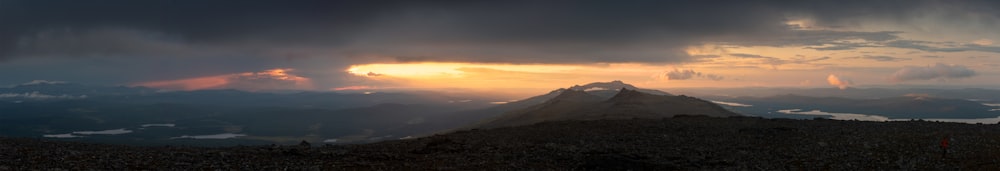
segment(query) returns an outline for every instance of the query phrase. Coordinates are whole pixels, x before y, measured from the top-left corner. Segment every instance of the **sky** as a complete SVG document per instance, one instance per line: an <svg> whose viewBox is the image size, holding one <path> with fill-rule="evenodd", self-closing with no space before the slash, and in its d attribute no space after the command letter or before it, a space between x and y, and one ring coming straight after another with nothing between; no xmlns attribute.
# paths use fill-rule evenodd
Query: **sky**
<svg viewBox="0 0 1000 171"><path fill-rule="evenodd" d="M339 1L317 0L278 1L250 0L229 1L219 0L0 0L0 85L12 85L39 80L105 85L143 86L174 90L224 89L261 90L370 91L397 89L465 89L488 90L549 89L601 81L621 80L645 88L736 87L770 87L839 88L874 86L906 88L912 86L998 88L1000 80L1000 0L910 0L854 1L814 0L792 1L709 0L645 1L534 0L484 1Z"/></svg>

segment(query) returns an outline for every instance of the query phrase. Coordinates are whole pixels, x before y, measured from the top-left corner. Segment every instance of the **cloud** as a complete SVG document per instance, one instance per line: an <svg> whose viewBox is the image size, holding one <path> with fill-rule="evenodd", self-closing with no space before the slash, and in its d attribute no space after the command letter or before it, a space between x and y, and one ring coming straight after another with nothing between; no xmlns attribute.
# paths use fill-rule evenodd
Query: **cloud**
<svg viewBox="0 0 1000 171"><path fill-rule="evenodd" d="M972 43L939 42L926 41L908 40L896 40L892 41L886 42L885 41L884 46L889 47L910 49L914 49L923 51L934 52L953 52L974 51L983 52L1000 53L1000 46L991 46Z"/></svg>
<svg viewBox="0 0 1000 171"><path fill-rule="evenodd" d="M32 80L32 81L25 83L19 85L32 85L49 84L64 84L68 82L62 81L58 81L40 80Z"/></svg>
<svg viewBox="0 0 1000 171"><path fill-rule="evenodd" d="M971 43L983 46L988 46L994 44L993 40L987 39L983 38L985 39L979 39L972 42Z"/></svg>
<svg viewBox="0 0 1000 171"><path fill-rule="evenodd" d="M828 84L835 86L836 86L841 89L845 89L852 85L853 85L853 81L849 79L845 78L839 77L833 74L830 74L827 78Z"/></svg>
<svg viewBox="0 0 1000 171"><path fill-rule="evenodd" d="M375 55L392 57L402 61L437 61L555 63L578 62L684 62L698 58L684 53L683 48L719 33L738 32L766 34L769 30L784 28L779 24L752 21L783 21L782 14L758 8L745 8L747 3L735 2L723 6L713 3L687 2L685 6L664 2L651 2L643 4L582 1L569 4L557 2L515 1L500 3L484 1L413 3L409 1L352 2L307 0L291 3L275 1L209 2L181 1L139 1L115 0L98 2L10 0L0 7L5 27L0 33L1 59L44 56L78 57L83 56L173 56L194 54L200 56L244 55L280 51L284 49L331 49L342 56ZM700 12L692 7L714 10L713 15L700 15L698 21L690 20L685 14Z"/></svg>
<svg viewBox="0 0 1000 171"><path fill-rule="evenodd" d="M346 87L341 87L333 88L330 90L337 91L348 91L365 90L371 90L378 89L377 87L369 86L344 86Z"/></svg>
<svg viewBox="0 0 1000 171"><path fill-rule="evenodd" d="M843 59L865 59L878 61L883 62L897 61L901 61L910 60L910 58L903 58L888 56L878 56L866 55L862 55L864 56L852 57L848 57Z"/></svg>
<svg viewBox="0 0 1000 171"><path fill-rule="evenodd" d="M978 73L973 70L961 65L937 63L933 65L923 66L906 66L892 74L889 78L891 81L898 82L920 80L943 79L966 78L974 76Z"/></svg>
<svg viewBox="0 0 1000 171"><path fill-rule="evenodd" d="M784 59L776 57L770 57L753 54L735 53L730 54L730 56L748 59L757 59L757 64L771 65L772 69L777 69L777 67L782 65L789 64L809 64L813 62L827 60L832 58L827 56L815 58L810 59L803 56L799 56L793 59Z"/></svg>
<svg viewBox="0 0 1000 171"><path fill-rule="evenodd" d="M269 90L310 90L315 89L311 79L292 74L293 69L281 68L277 69L273 69L257 72L250 72L212 76L173 80L156 81L139 83L134 85L164 89L177 90L225 89L236 89L252 91Z"/></svg>
<svg viewBox="0 0 1000 171"><path fill-rule="evenodd" d="M903 32L895 31L877 31L873 32L855 31L816 30L786 30L788 31L778 32L766 38L746 39L723 41L727 44L743 46L772 46L776 47L797 46L808 46L807 48L819 50L845 50L854 49L862 47L870 47L869 42L881 42L900 39L897 35Z"/></svg>
<svg viewBox="0 0 1000 171"><path fill-rule="evenodd" d="M243 73L231 76L227 79L228 83L225 87L230 88L255 91L253 90L281 90L286 89L307 90L311 90L315 88L311 80L311 79L291 74L294 69L281 68L276 69L267 70L260 72L255 72Z"/></svg>
<svg viewBox="0 0 1000 171"><path fill-rule="evenodd" d="M219 48L204 48L198 49L163 33L121 28L108 28L78 29L68 28L62 29L38 30L34 34L22 35L17 39L16 55L23 56L48 57L69 57L73 58L141 55L172 56L189 55L214 51Z"/></svg>
<svg viewBox="0 0 1000 171"><path fill-rule="evenodd" d="M724 77L719 75L711 74L704 74L705 78L709 78L708 79L717 81L725 79L724 78Z"/></svg>
<svg viewBox="0 0 1000 171"><path fill-rule="evenodd" d="M832 51L841 50L851 50L861 48L890 48L911 49L929 52L955 52L974 51L981 52L1000 53L1000 46L993 46L992 42L981 40L969 43L943 42L912 40L904 39L894 36L902 32L880 32L885 35L873 35L877 32L862 32L869 35L861 34L864 36L872 36L869 38L847 35L835 31L830 33L829 38L815 37L815 40L793 41L776 41L776 43L768 46L781 46L794 45L807 46L806 49L812 49L824 51L828 50Z"/></svg>
<svg viewBox="0 0 1000 171"><path fill-rule="evenodd" d="M80 99L87 98L87 96L85 95L81 95L77 96L64 94L60 95L55 95L43 94L36 91L28 93L6 93L0 94L0 98L20 98L40 100L59 99Z"/></svg>
<svg viewBox="0 0 1000 171"><path fill-rule="evenodd" d="M671 80L685 80L693 78L701 75L701 73L690 69L684 70L679 70L675 68L673 71L670 71L666 73L666 79Z"/></svg>
<svg viewBox="0 0 1000 171"><path fill-rule="evenodd" d="M774 58L772 57L767 57L759 55L752 54L736 53L732 53L728 55L737 57L746 58Z"/></svg>
<svg viewBox="0 0 1000 171"><path fill-rule="evenodd" d="M997 2L985 0L946 2L932 0L860 2L822 1L787 2L783 1L665 1L621 2L583 0L574 2L517 0L507 1L416 2L399 0L379 1L341 1L305 0L292 2L259 0L232 2L215 1L133 0L104 0L96 2L72 0L0 0L0 65L0 73L30 73L6 77L0 83L38 79L53 79L114 84L206 77L276 68L292 68L326 88L359 85L352 75L329 74L353 64L387 62L588 63L689 63L719 56L687 54L686 48L699 45L795 47L804 46L820 50L843 50L868 47L895 47L928 51L973 51L1000 52L997 46L980 43L946 45L939 42L924 42L902 39L898 31L846 31L860 20L877 20L889 23L923 22L924 18L913 16L985 16L973 23L993 23L1000 12L981 7L998 6ZM790 63L808 62L809 59L760 58L761 63L775 66ZM789 27L787 21L800 18L811 20L810 26ZM958 21L969 17L948 17Z"/></svg>
<svg viewBox="0 0 1000 171"><path fill-rule="evenodd" d="M830 27L861 18L875 18L894 20L943 5L936 1L841 3L820 2L808 3L770 1L733 1L713 2L703 1L626 3L602 1L579 1L572 3L544 1L479 1L414 3L410 1L329 1L311 0L291 2L271 1L252 1L230 2L108 0L99 2L83 2L71 0L34 1L30 0L6 0L0 9L5 26L0 32L0 55L0 59L7 59L38 56L220 56L273 54L295 49L297 54L327 52L339 57L363 55L385 56L401 61L513 62L520 63L639 62L678 63L712 56L691 56L684 52L685 47L707 43L715 43L748 46L829 46L816 49L848 49L862 45L845 41L881 42L899 39L896 31L873 31L805 30L784 24L795 17L808 16L816 24ZM997 12L988 10L968 10L960 7L978 7L982 1L942 4L956 7L956 11L992 14Z"/></svg>
<svg viewBox="0 0 1000 171"><path fill-rule="evenodd" d="M800 81L799 84L801 86L808 86L812 84L812 81L810 80L802 80L804 81Z"/></svg>
<svg viewBox="0 0 1000 171"><path fill-rule="evenodd" d="M134 132L132 130L128 130L124 128L120 128L120 129L107 130L97 131L76 131L72 132L72 134L85 135L110 135L125 134Z"/></svg>
<svg viewBox="0 0 1000 171"><path fill-rule="evenodd" d="M713 74L704 74L700 72L695 71L692 69L680 69L674 68L674 70L667 72L661 76L662 79L669 80L687 80L697 78L704 78L716 81L723 80L724 76Z"/></svg>

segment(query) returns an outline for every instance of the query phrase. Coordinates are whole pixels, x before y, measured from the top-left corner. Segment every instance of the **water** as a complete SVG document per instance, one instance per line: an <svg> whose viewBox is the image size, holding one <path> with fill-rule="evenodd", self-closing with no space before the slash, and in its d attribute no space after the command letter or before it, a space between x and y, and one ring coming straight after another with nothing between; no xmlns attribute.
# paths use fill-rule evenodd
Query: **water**
<svg viewBox="0 0 1000 171"><path fill-rule="evenodd" d="M787 109L785 110L778 110L777 112L786 114L803 115L830 116L830 119L841 120L848 120L871 121L905 121L914 120L914 118L890 119L884 116L867 114L843 113L837 113L823 112L819 110L805 111L801 111L801 109ZM942 118L922 118L922 120L929 121L951 122L975 124L979 123L986 124L992 124L1000 122L1000 116L995 118L982 118L964 119Z"/></svg>
<svg viewBox="0 0 1000 171"><path fill-rule="evenodd" d="M716 101L712 100L711 102L718 104L730 106L737 107L750 107L753 105L745 104L744 104L732 102Z"/></svg>
<svg viewBox="0 0 1000 171"><path fill-rule="evenodd" d="M173 137L169 139L227 139L239 137L248 135L244 134L224 133L220 134L202 135L195 135L191 136L189 135L185 135L178 137Z"/></svg>

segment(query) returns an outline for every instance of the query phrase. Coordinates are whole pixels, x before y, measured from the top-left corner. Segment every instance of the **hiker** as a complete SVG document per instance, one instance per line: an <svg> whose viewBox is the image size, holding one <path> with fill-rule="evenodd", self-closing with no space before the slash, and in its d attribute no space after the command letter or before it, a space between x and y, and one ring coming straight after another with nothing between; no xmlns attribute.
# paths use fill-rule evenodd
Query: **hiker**
<svg viewBox="0 0 1000 171"><path fill-rule="evenodd" d="M942 139L940 143L940 146L942 150L942 158L946 158L947 152L948 154L949 144L950 136L947 136L947 135L943 138Z"/></svg>

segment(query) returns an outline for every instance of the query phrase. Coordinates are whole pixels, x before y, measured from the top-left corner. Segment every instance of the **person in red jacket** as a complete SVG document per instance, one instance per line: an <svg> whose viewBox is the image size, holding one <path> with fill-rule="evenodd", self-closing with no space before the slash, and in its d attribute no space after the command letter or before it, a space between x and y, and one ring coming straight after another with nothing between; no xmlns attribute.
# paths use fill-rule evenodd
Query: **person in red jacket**
<svg viewBox="0 0 1000 171"><path fill-rule="evenodd" d="M940 146L942 150L942 158L946 158L947 152L948 154L949 144L950 136L947 135L943 138L942 139L940 143Z"/></svg>

